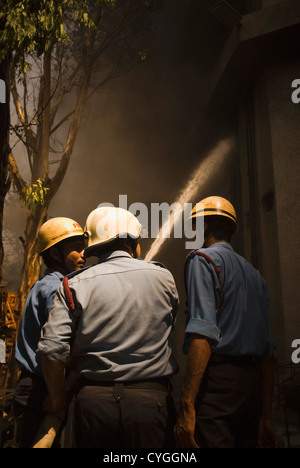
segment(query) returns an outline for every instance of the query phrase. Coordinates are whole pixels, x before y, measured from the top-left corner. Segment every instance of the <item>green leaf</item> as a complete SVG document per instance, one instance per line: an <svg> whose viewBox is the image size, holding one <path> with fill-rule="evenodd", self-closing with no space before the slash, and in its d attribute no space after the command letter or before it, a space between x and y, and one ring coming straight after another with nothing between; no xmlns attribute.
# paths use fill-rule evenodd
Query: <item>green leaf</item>
<svg viewBox="0 0 300 468"><path fill-rule="evenodd" d="M27 186L23 188L21 197L23 201L23 207L26 205L29 211L34 211L40 206L44 206L45 202L45 196L50 189L49 187L44 186L45 180L40 178L30 187L27 181L26 185Z"/></svg>

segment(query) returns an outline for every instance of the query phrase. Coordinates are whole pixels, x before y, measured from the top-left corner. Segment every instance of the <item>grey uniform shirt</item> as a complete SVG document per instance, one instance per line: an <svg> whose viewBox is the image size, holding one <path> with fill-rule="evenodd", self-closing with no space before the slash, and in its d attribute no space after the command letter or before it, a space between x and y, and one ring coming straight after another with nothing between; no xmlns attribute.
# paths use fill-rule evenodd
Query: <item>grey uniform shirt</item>
<svg viewBox="0 0 300 468"><path fill-rule="evenodd" d="M49 314L49 318L43 329L37 353L42 357L63 362L68 360L72 335L74 335L74 341L72 345L72 355L75 359L75 370L77 379L81 373L88 378L106 381L125 381L151 379L164 376L170 376L177 371L177 364L172 355L171 340L171 333L174 326L178 304L178 294L173 277L167 269L156 264L133 258L124 251L115 251L97 264L69 277L69 285L75 291L77 300L80 305L80 316L77 331L74 316L69 311L63 286L58 290Z"/></svg>

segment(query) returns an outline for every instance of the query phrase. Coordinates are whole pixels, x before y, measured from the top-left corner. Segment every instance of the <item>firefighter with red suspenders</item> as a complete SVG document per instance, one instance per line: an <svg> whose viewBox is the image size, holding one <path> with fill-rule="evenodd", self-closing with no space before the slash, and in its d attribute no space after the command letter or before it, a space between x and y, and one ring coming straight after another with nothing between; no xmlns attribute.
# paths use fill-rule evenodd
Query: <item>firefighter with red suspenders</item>
<svg viewBox="0 0 300 468"><path fill-rule="evenodd" d="M188 313L184 347L184 352L188 354L186 373L182 388L178 420L174 430L177 446L181 448L226 448L277 447L276 435L271 420L274 356L276 352L276 345L270 336L269 315L270 300L267 285L263 277L247 260L236 253L230 245L231 238L237 230L237 219L235 209L229 201L221 197L212 196L204 199L193 207L191 217L204 216L204 247L188 255L185 274L187 291Z"/></svg>
<svg viewBox="0 0 300 468"><path fill-rule="evenodd" d="M21 371L17 385L14 392L13 403L14 414L17 424L17 444L19 448L31 448L37 432L45 415L43 408L44 400L47 394L47 390L42 371L40 360L36 352L42 328L48 318L48 314L57 290L61 283L64 276L68 273L82 269L85 265L84 252L85 243L84 238L84 232L80 225L74 220L66 217L55 217L45 222L41 227L38 234L38 250L46 266L45 274L31 289L27 297L17 339L15 357Z"/></svg>

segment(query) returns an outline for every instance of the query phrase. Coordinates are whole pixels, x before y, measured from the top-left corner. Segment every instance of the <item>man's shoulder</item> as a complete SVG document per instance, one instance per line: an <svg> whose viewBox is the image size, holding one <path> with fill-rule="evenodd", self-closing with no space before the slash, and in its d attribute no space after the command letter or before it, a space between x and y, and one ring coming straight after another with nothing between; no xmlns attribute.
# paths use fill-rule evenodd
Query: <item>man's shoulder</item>
<svg viewBox="0 0 300 468"><path fill-rule="evenodd" d="M158 261L154 261L156 260L149 262L145 262L148 263L150 265L152 265L156 267L162 268L163 269L168 270L166 266L162 263Z"/></svg>
<svg viewBox="0 0 300 468"><path fill-rule="evenodd" d="M146 275L148 272L157 273L157 275L171 275L170 271L167 268L163 263L156 261L148 262L142 259L137 259L124 257L124 261L116 265L114 262L101 262L94 265L91 265L80 270L67 275L67 277L71 285L76 283L80 281L90 280L100 275L109 275L113 272L114 274L118 273L122 274L127 271L144 271Z"/></svg>
<svg viewBox="0 0 300 468"><path fill-rule="evenodd" d="M193 260L196 259L203 262L214 263L216 260L218 263L218 256L214 250L209 248L201 248L192 251L188 254L186 259L188 262Z"/></svg>
<svg viewBox="0 0 300 468"><path fill-rule="evenodd" d="M59 286L63 277L63 275L56 271L49 270L45 272L45 273L32 287L30 291L32 294L36 292L45 290L54 289L58 289Z"/></svg>
<svg viewBox="0 0 300 468"><path fill-rule="evenodd" d="M169 276L173 277L172 273L171 272L167 266L163 263L159 261L155 260L154 260L150 262L145 261L143 262L145 266L146 269L151 270L155 272L159 275L166 276L166 275Z"/></svg>
<svg viewBox="0 0 300 468"><path fill-rule="evenodd" d="M69 280L72 280L73 278L75 279L81 276L83 277L86 272L91 269L91 268L96 265L90 265L81 269L68 274L68 275L64 276Z"/></svg>

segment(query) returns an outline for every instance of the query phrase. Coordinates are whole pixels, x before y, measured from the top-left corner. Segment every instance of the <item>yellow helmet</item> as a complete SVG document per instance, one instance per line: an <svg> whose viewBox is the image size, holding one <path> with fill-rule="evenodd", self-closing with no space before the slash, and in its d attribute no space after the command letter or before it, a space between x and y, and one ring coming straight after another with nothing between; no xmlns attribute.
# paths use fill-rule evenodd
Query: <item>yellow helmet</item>
<svg viewBox="0 0 300 468"><path fill-rule="evenodd" d="M237 222L237 218L235 210L233 206L227 199L217 196L211 196L202 200L195 205L190 215L190 218L195 218L201 216L218 215L229 218L234 222L237 230L238 225Z"/></svg>
<svg viewBox="0 0 300 468"><path fill-rule="evenodd" d="M109 243L118 237L125 237L129 236L135 239L139 238L140 236L142 226L136 217L130 212L124 209L110 206L103 206L92 211L87 218L85 226L85 231L88 236L88 246L85 251L86 256L95 246L98 246Z"/></svg>
<svg viewBox="0 0 300 468"><path fill-rule="evenodd" d="M77 236L83 236L84 232L80 225L72 219L63 217L57 217L49 220L44 223L41 227L39 231L38 238L38 248L39 254L58 243L66 239Z"/></svg>

